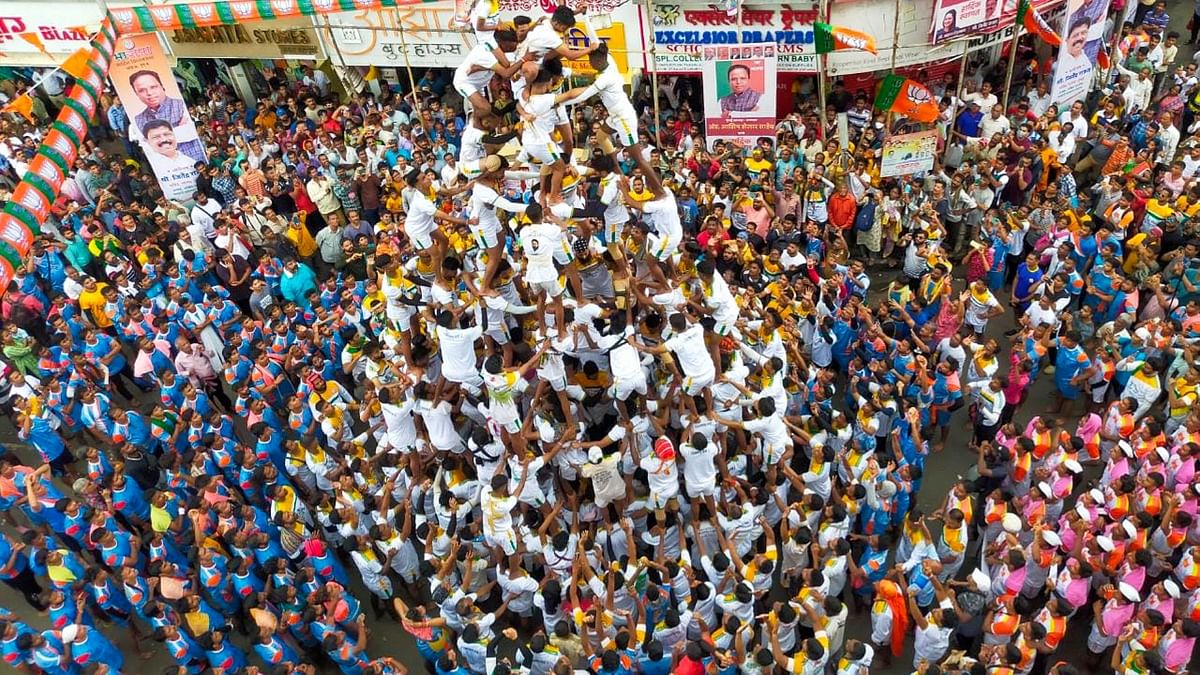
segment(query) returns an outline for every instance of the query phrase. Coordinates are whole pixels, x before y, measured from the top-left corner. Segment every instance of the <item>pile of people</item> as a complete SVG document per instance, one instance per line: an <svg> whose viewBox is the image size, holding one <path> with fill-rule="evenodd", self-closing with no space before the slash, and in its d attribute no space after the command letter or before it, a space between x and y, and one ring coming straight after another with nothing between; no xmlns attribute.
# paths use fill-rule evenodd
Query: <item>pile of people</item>
<svg viewBox="0 0 1200 675"><path fill-rule="evenodd" d="M39 632L14 611L0 612L0 655L20 671L75 675L137 668L113 640L123 628L142 657L160 642L184 673L297 672L483 674L864 673L911 661L916 672L1072 674L1065 651L1116 672L1183 673L1200 635L1200 375L1199 98L1195 65L1174 68L1175 42L1157 8L1126 27L1111 84L1093 100L1057 108L1034 72L1003 108L994 90L1004 68L977 69L940 85L946 150L931 172L881 180L877 154L884 137L912 126L870 110L867 96L834 86L826 112L802 98L773 137L708 145L692 114L699 90L686 80L663 82L664 124L656 123L644 84L633 95L582 10L500 22L487 0L473 3L467 26L477 43L448 82L428 75L414 93L333 100L327 78L270 76L270 92L249 109L218 84L193 109L210 159L188 204L166 200L136 158L87 144L46 229L0 303L1 400L24 447L0 454L0 578L50 623ZM19 179L36 145L37 129L6 119L0 168ZM425 663L404 663L371 647L369 620L402 624ZM596 74L588 85L570 89L563 59L587 59ZM926 472L962 473L945 495L920 495ZM590 31L589 47L571 48L562 34L576 25ZM834 142L837 112L848 112L852 145ZM854 614L869 614L869 631L846 630ZM970 440L949 444L954 425L970 427ZM124 138L128 116L105 120Z"/></svg>

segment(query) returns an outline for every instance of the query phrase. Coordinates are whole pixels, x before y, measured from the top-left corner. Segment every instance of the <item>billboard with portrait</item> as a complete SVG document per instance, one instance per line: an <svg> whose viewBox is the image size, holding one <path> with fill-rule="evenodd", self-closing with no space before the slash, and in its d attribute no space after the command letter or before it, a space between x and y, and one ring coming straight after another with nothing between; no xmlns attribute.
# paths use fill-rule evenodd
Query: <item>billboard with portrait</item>
<svg viewBox="0 0 1200 675"><path fill-rule="evenodd" d="M1097 54L1102 45L1109 0L1069 0L1060 32L1062 40L1055 63L1051 89L1052 102L1058 105L1060 110L1074 102L1083 100L1088 94L1096 64Z"/></svg>
<svg viewBox="0 0 1200 675"><path fill-rule="evenodd" d="M929 30L930 44L939 45L946 42L990 34L1015 24L1020 4L1020 0L934 0L933 6L932 23ZM1044 15L1052 7L1060 4L1062 0L1031 0L1031 5Z"/></svg>
<svg viewBox="0 0 1200 675"><path fill-rule="evenodd" d="M165 196L178 201L190 200L194 192L197 178L196 162L206 162L205 150L156 34L142 34L118 38L109 76L129 118L129 139L139 144L153 171Z"/></svg>
<svg viewBox="0 0 1200 675"><path fill-rule="evenodd" d="M707 136L710 144L720 139L746 139L751 141L760 136L774 137L776 118L776 67L777 45L772 43L703 47L702 75L704 90L704 110Z"/></svg>

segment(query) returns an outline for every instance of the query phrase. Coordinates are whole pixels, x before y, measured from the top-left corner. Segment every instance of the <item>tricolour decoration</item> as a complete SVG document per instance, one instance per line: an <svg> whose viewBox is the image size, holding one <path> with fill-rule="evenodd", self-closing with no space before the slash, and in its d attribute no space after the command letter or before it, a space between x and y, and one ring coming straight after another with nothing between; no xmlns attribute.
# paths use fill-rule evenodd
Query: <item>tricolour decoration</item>
<svg viewBox="0 0 1200 675"><path fill-rule="evenodd" d="M0 213L0 292L6 290L16 269L22 264L60 192L63 183L78 154L79 145L86 136L89 120L93 118L98 106L98 96L112 53L115 37L110 21L106 20L85 51L78 52L69 58L70 74L76 76L76 82L67 93L66 103L47 132L22 181L14 189L11 198ZM22 112L19 105L14 110L11 104L5 111ZM38 44L22 35L30 44Z"/></svg>
<svg viewBox="0 0 1200 675"><path fill-rule="evenodd" d="M813 26L814 34L814 44L816 53L821 54L844 50L854 50L870 52L872 54L877 54L876 45L874 37L866 33L852 29L820 22L815 22Z"/></svg>
<svg viewBox="0 0 1200 675"><path fill-rule="evenodd" d="M888 74L884 80L875 99L874 107L880 110L892 112L922 123L932 123L938 118L940 111L930 91L918 82L895 74Z"/></svg>
<svg viewBox="0 0 1200 675"><path fill-rule="evenodd" d="M118 33L122 35L160 31L170 31L257 21L407 6L420 4L434 0L226 0L218 2L206 2L153 6L139 6L110 9L109 15Z"/></svg>

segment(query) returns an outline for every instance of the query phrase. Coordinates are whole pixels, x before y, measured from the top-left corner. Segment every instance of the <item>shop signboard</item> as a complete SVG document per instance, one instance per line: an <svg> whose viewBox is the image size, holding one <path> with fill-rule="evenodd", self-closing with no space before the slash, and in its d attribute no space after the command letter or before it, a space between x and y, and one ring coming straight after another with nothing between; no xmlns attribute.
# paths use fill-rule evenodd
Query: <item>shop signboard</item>
<svg viewBox="0 0 1200 675"><path fill-rule="evenodd" d="M176 30L166 34L172 50L177 57L188 58L290 59L318 59L323 58L320 42L309 17L268 21L246 24L237 24Z"/></svg>
<svg viewBox="0 0 1200 675"><path fill-rule="evenodd" d="M818 61L814 48L813 23L818 16L814 4L769 6L763 5L743 5L740 18L716 7L655 3L651 19L655 48L655 65L659 74L701 73L703 62L716 60L719 47L741 44L774 42L778 47L777 68L780 73L816 73Z"/></svg>
<svg viewBox="0 0 1200 675"><path fill-rule="evenodd" d="M87 46L91 34L98 30L103 14L96 2L49 2L45 0L33 0L22 2L0 2L0 53L4 54L4 66L53 66L82 47ZM45 53L33 42L20 38L21 33L35 35L45 49Z"/></svg>
<svg viewBox="0 0 1200 675"><path fill-rule="evenodd" d="M462 29L456 18L460 11L455 2L443 1L398 7L345 12L329 15L329 27L321 26L336 47L338 59L351 66L430 67L457 67L475 43L474 37ZM619 70L627 75L631 63L641 66L641 61L635 58L642 50L639 11L631 0L618 3L607 0L611 11L603 13L612 23L596 30L598 36L608 43ZM544 3L516 1L501 4L501 20L522 14L537 18L544 15ZM572 46L585 46L589 40L581 26L568 32L564 39ZM571 62L570 67L583 74L590 70L585 60ZM588 16L599 15L602 9L589 2Z"/></svg>

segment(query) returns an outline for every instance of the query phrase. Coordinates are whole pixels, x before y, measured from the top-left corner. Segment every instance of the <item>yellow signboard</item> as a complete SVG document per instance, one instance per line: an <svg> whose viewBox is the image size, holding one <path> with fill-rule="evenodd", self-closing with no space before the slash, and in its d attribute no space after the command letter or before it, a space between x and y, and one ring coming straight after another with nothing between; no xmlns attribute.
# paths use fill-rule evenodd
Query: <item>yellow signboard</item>
<svg viewBox="0 0 1200 675"><path fill-rule="evenodd" d="M609 27L596 30L597 35L608 45L610 58L616 65L622 75L628 76L628 57L625 36L624 24L615 22ZM568 30L562 38L570 48L582 48L590 45L590 40L583 29L577 26ZM594 76L596 73L585 57L584 59L565 61L564 65L570 68L575 75Z"/></svg>

